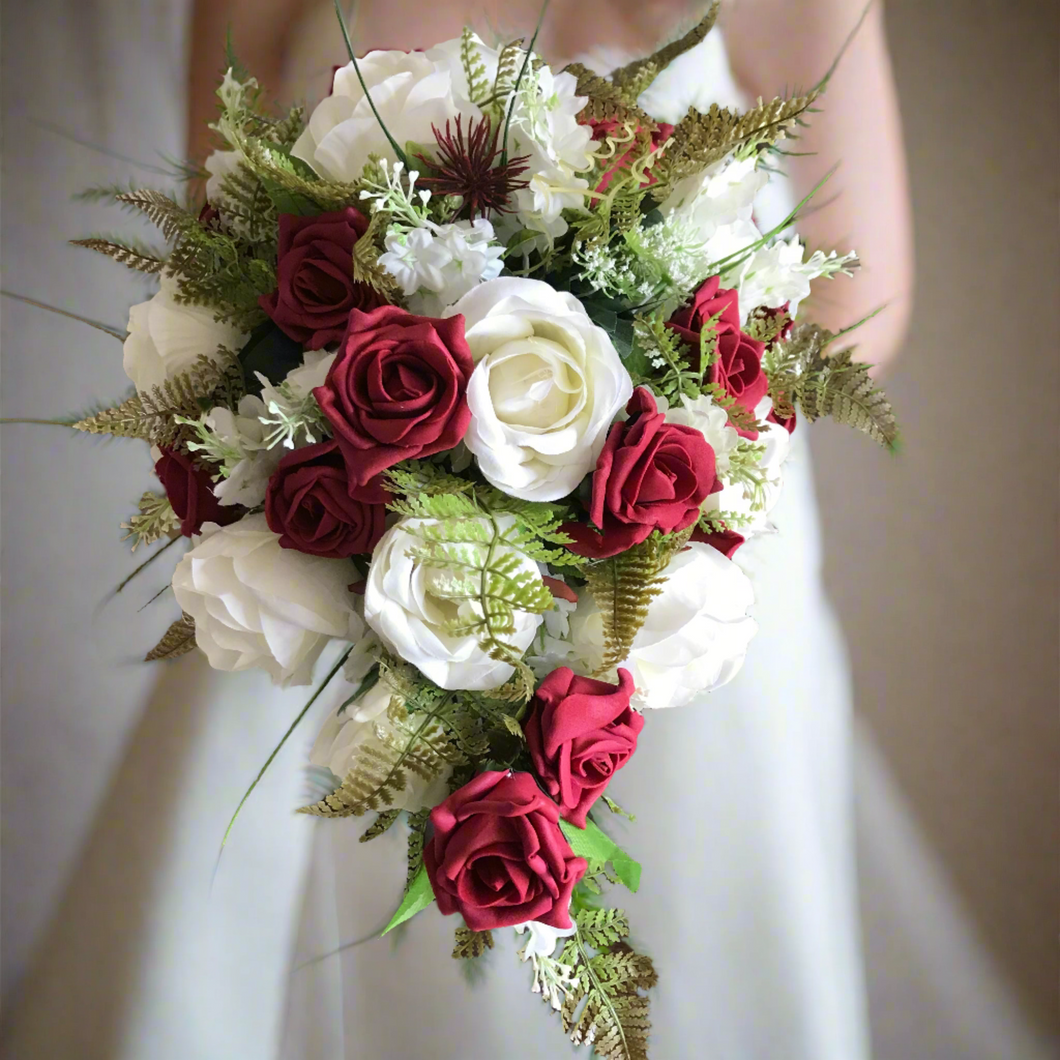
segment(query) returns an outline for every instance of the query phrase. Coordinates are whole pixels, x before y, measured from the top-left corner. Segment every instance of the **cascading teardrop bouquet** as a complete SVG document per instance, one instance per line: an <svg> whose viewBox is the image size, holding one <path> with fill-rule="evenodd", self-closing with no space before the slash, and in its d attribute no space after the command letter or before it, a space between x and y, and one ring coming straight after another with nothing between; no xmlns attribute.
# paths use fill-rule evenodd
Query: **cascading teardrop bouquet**
<svg viewBox="0 0 1060 1060"><path fill-rule="evenodd" d="M454 957L476 959L504 928L524 936L520 955L569 1036L608 1058L646 1057L652 960L630 949L626 915L603 900L616 884L636 890L642 867L607 835L608 784L619 769L636 767L637 741L651 710L687 706L736 675L755 632L752 585L734 557L743 542L768 527L796 419L830 415L893 447L897 430L887 401L836 336L798 316L813 280L853 271L855 255L806 251L789 229L799 211L761 232L754 209L778 142L803 120L825 85L736 113L715 106L666 125L639 103L658 72L709 32L714 12L676 43L603 77L576 63L555 72L521 39L491 47L471 32L424 51L372 51L335 71L332 93L311 112L272 113L255 81L233 63L220 84L217 132L227 145L206 160L206 206L187 205L160 191L132 186L96 192L150 217L168 242L163 253L117 238L79 241L161 281L157 295L131 309L123 361L135 391L122 403L71 424L80 430L142 439L153 447L161 492L146 493L126 528L136 545L186 544L171 583L181 615L148 658L171 658L197 647L222 671L261 667L277 682L341 690L312 751L313 814L327 818L373 814L366 840L403 821L410 833L407 885L387 930L432 905L457 922Z"/></svg>

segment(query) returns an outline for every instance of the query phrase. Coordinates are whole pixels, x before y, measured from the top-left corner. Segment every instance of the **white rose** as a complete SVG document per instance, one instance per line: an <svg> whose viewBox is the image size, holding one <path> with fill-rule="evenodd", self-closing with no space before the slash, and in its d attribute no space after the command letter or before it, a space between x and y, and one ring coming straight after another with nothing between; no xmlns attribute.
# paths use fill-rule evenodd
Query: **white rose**
<svg viewBox="0 0 1060 1060"><path fill-rule="evenodd" d="M636 636L628 658L620 665L630 672L637 687L631 702L638 710L688 705L696 696L726 684L738 673L758 625L746 614L754 599L750 580L738 566L709 545L693 542L670 562L662 593L650 603L647 620ZM601 616L589 594L583 594L571 624L575 648L591 670L602 660L603 629Z"/></svg>
<svg viewBox="0 0 1060 1060"><path fill-rule="evenodd" d="M466 391L472 420L464 440L488 481L511 496L534 501L552 501L571 493L595 466L612 422L632 394L632 381L608 335L591 321L578 299L537 280L504 277L479 285L444 313L465 316L465 335L476 364Z"/></svg>
<svg viewBox="0 0 1060 1060"><path fill-rule="evenodd" d="M408 141L429 147L435 143L432 124L444 131L447 120L455 120L456 116L479 117L482 112L454 89L453 63L459 64L459 40L424 52L371 51L357 62L372 100L368 102L352 62L335 72L332 94L318 104L291 153L308 163L320 175L331 180L352 182L359 178L370 154L397 161L380 123L380 119L403 151ZM379 118L372 111L373 102Z"/></svg>
<svg viewBox="0 0 1060 1060"><path fill-rule="evenodd" d="M130 307L128 335L124 343L124 369L138 391L142 393L189 369L201 354L216 360L220 345L237 351L243 344L244 337L235 326L215 322L213 310L202 306L178 304L175 297L178 289L176 280L168 274L163 274L159 291L149 301Z"/></svg>
<svg viewBox="0 0 1060 1060"><path fill-rule="evenodd" d="M320 731L310 754L310 765L330 771L338 786L354 765L354 757L373 750L384 752L398 742L407 739L407 735L398 730L385 714L396 693L384 680L380 681L341 714L331 714ZM453 766L447 765L437 777L427 781L412 770L405 770L406 780L404 792L389 804L394 808L414 811L424 807L434 807L448 795L447 781Z"/></svg>
<svg viewBox="0 0 1060 1060"><path fill-rule="evenodd" d="M235 671L256 667L266 670L277 684L308 684L314 665L329 638L358 641L364 626L355 612L347 586L352 578L350 566L343 561L313 556L280 547L278 536L268 529L264 514L255 514L204 535L180 561L173 576L173 589L179 606L195 619L197 644L215 669Z"/></svg>
<svg viewBox="0 0 1060 1060"><path fill-rule="evenodd" d="M386 532L373 552L364 599L364 618L387 648L416 667L441 688L479 690L499 687L514 673L513 665L491 658L474 633L452 632L454 627L481 619L481 612L475 601L454 602L446 597L455 575L465 574L423 564L408 553L422 543L412 531L438 521L404 518ZM527 650L542 620L542 615L515 610L514 628L504 639L522 653ZM494 559L499 559L510 553L518 557L518 570L540 575L534 561L502 543L494 548ZM460 548L471 562L485 562L486 546L466 545ZM511 527L511 516L496 519L502 532Z"/></svg>

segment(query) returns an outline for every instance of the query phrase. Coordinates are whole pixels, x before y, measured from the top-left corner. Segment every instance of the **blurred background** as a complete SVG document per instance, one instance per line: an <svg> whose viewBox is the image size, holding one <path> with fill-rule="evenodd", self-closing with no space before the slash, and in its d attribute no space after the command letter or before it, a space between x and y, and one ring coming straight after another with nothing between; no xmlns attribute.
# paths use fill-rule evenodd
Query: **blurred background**
<svg viewBox="0 0 1060 1060"><path fill-rule="evenodd" d="M886 382L905 432L903 452L895 459L823 422L811 431L826 547L826 578L848 639L856 685L859 851L871 1018L880 1060L1028 1060L1057 1054L1058 732L1057 438L1058 184L1058 9L1039 0L889 0L885 13L904 121L916 228L917 288L909 340ZM84 1057L159 1053L118 1050L136 977L113 953L97 967L93 956L151 932L159 951L180 946L149 913L160 867L149 867L163 828L217 836L234 798L287 722L280 711L253 738L236 740L243 718L207 716L193 707L200 672L189 658L185 702L159 702L149 668L132 665L136 652L168 625L169 613L137 610L163 580L98 606L131 567L115 533L133 495L150 485L150 466L140 447L99 444L50 428L3 428L2 986L6 1033L24 1044L91 972L131 977L110 1008L88 1014ZM116 225L101 208L70 203L72 191L126 176L130 159L158 164L157 151L181 155L183 54L162 44L181 39L182 3L9 1L3 5L3 287L118 325L146 289L138 278L64 246L66 238ZM114 340L6 299L1 307L4 415L50 415L121 393L125 384ZM245 895L245 912L267 936L296 882L262 887L251 862L217 884ZM233 753L187 771L154 776L149 763L159 755L179 757L210 726L227 726ZM284 828L290 792L275 780L246 817L247 851L256 830ZM244 965L230 969L263 1004L281 997L283 985ZM195 860L167 867L197 888L212 873L213 838ZM269 1056L266 1047L236 1041L216 1056ZM112 896L87 919L78 896L102 891ZM196 960L231 961L219 923L216 949ZM195 987L174 970L172 1005ZM136 827L117 836L106 826L119 812ZM77 958L68 945L73 924L87 933ZM163 809L180 798L191 807L173 822ZM112 157L75 144L63 132L107 148ZM118 47L131 39L142 45L136 57Z"/></svg>

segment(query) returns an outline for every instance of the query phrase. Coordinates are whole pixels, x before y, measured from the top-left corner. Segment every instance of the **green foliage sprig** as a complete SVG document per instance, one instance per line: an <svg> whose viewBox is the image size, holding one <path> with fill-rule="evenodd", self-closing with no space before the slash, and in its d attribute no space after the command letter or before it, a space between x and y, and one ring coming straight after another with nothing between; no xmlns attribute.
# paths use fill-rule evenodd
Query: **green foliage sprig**
<svg viewBox="0 0 1060 1060"><path fill-rule="evenodd" d="M150 545L180 530L181 521L174 511L168 497L151 491L145 491L139 500L137 514L130 517L129 521L121 524L120 528L129 531L121 540L132 540L130 551L134 553L139 545Z"/></svg>

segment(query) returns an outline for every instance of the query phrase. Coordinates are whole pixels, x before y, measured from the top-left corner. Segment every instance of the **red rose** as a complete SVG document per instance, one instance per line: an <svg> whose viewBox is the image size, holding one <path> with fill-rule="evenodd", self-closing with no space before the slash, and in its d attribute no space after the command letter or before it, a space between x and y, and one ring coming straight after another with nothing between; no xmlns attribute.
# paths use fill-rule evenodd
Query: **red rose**
<svg viewBox="0 0 1060 1060"><path fill-rule="evenodd" d="M734 530L729 529L706 532L700 529L696 529L691 536L692 541L708 544L720 552L726 557L731 559L746 540L743 535Z"/></svg>
<svg viewBox="0 0 1060 1060"><path fill-rule="evenodd" d="M312 350L342 339L352 309L369 310L380 304L381 299L373 287L353 281L352 254L356 241L367 230L368 220L352 206L340 211L311 216L280 214L276 291L259 299L260 306L285 334Z"/></svg>
<svg viewBox="0 0 1060 1060"><path fill-rule="evenodd" d="M575 675L569 668L563 667L548 674L531 701L531 712L524 726L527 744L538 776L558 804L563 818L581 828L585 827L587 814L618 770L622 768L636 749L637 738L644 725L644 718L629 706L635 683L627 670L618 669L619 686Z"/></svg>
<svg viewBox="0 0 1060 1060"><path fill-rule="evenodd" d="M397 307L383 306L367 314L354 309L337 357L323 386L313 390L346 460L352 484L362 485L386 468L406 459L430 455L454 447L467 431L470 415L466 399L467 383L474 366L464 335L464 317L459 315L445 319L417 317Z"/></svg>
<svg viewBox="0 0 1060 1060"><path fill-rule="evenodd" d="M279 535L281 547L330 558L344 558L357 554L370 553L385 531L386 505L390 495L377 479L363 486L350 488L345 463L335 440L326 441L297 449L285 455L269 481L265 501L265 514L269 528Z"/></svg>
<svg viewBox="0 0 1060 1060"><path fill-rule="evenodd" d="M471 931L491 930L536 920L557 928L570 928L569 904L573 888L588 868L586 860L575 855L559 827L559 809L539 788L531 774L496 771L481 773L432 810L430 817L435 832L423 850L424 863L440 910L445 916L460 912Z"/></svg>
<svg viewBox="0 0 1060 1060"><path fill-rule="evenodd" d="M737 290L720 290L717 276L707 279L695 293L690 303L677 311L667 324L690 346L693 360L697 359L700 346L700 334L711 318L720 312L720 317L712 326L717 335L717 358L710 370L710 381L718 384L743 408L751 414L768 392L768 380L760 365L765 344L741 332ZM757 437L757 432L738 428L739 434L752 439Z"/></svg>
<svg viewBox="0 0 1060 1060"><path fill-rule="evenodd" d="M209 473L196 466L189 456L179 451L163 448L162 455L155 465L155 472L162 484L172 507L181 522L181 534L189 537L199 532L204 523L209 522L226 525L238 520L244 512L243 508L235 506L222 506L214 494Z"/></svg>
<svg viewBox="0 0 1060 1060"><path fill-rule="evenodd" d="M622 155L617 155L617 151L621 149L621 145L616 146L616 155L601 176L596 188L598 192L605 192L613 179L620 171L627 168L635 161L643 149L638 149L636 138ZM607 137L621 138L628 141L628 132L625 124L614 119L602 120L592 119L587 123L593 129L592 140L601 143L606 143ZM651 146L654 151L663 145L673 132L674 126L668 123L660 123L651 130ZM657 179L651 169L647 169L646 174L645 186L654 184ZM635 134L640 134L643 128L638 125L635 130Z"/></svg>
<svg viewBox="0 0 1060 1060"><path fill-rule="evenodd" d="M593 523L602 530L602 537L583 524L565 524L563 528L574 541L569 547L579 554L596 558L611 557L646 539L654 529L669 533L685 529L698 521L702 504L709 495L723 488L716 472L714 451L701 432L688 426L667 423L663 413L658 412L654 397L646 388L637 388L627 406L630 420L612 425L594 473L589 515Z"/></svg>

